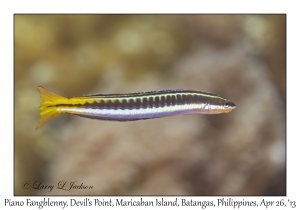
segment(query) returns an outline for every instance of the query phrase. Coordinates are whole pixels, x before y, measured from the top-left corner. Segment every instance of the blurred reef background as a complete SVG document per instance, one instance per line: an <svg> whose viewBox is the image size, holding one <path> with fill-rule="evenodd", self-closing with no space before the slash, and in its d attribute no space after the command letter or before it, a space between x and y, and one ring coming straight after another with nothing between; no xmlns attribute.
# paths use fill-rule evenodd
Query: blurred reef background
<svg viewBox="0 0 300 210"><path fill-rule="evenodd" d="M15 15L14 68L14 114L14 195L286 195L286 15ZM68 97L99 93L119 93L145 91L164 89L194 89L215 93L232 101L238 106L232 113L219 115L188 115L130 122L115 122L86 119L75 116L60 116L51 121L39 130L35 130L39 117L40 96L37 87L41 86L57 94ZM76 185L93 186L93 189L82 189L62 190L56 188L60 181L67 182L66 186L76 180ZM54 189L33 189L39 185L35 181L42 183L40 186L54 185ZM25 182L30 182L30 185L23 186Z"/></svg>

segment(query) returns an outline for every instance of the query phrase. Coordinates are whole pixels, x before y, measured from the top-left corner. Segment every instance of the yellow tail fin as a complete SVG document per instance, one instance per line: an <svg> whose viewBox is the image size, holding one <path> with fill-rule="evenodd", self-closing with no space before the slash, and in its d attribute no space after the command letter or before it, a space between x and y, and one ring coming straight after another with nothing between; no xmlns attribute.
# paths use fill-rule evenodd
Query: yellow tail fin
<svg viewBox="0 0 300 210"><path fill-rule="evenodd" d="M44 88L39 86L38 88L40 92L41 100L42 98L40 109L40 118L39 123L36 128L38 129L44 125L46 123L57 116L58 116L63 113L61 112L62 111L55 106L55 105L65 103L68 99L50 92L45 89Z"/></svg>

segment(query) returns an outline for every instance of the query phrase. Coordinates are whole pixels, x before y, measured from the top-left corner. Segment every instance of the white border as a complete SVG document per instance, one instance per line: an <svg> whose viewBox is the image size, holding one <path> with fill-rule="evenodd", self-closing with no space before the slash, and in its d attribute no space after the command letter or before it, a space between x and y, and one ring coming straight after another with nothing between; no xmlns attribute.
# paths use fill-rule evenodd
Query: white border
<svg viewBox="0 0 300 210"><path fill-rule="evenodd" d="M299 42L299 21L300 19L297 1L259 1L255 0L249 1L187 1L160 1L156 0L148 1L129 0L125 1L63 1L59 0L47 1L8 1L2 0L0 3L0 23L1 27L0 40L0 52L1 68L0 72L1 84L0 88L2 101L1 107L3 115L1 119L1 144L0 149L1 159L1 206L4 205L4 198L19 200L25 200L27 197L13 197L13 109L13 45L13 14L16 13L224 13L287 13L287 102L287 156L288 160L287 175L287 197L282 198L296 200L299 206L299 179L300 175L299 164L299 127L299 86L300 82L299 75L299 51L300 47ZM54 200L66 200L71 197L50 197ZM235 199L248 199L250 197L236 197ZM278 199L281 197L266 197L270 200L274 199ZM217 198L201 197L201 199L219 199ZM253 200L261 200L261 197L254 197ZM155 199L155 197L147 197L150 199ZM80 196L74 198L83 199ZM41 200L42 196L36 199Z"/></svg>

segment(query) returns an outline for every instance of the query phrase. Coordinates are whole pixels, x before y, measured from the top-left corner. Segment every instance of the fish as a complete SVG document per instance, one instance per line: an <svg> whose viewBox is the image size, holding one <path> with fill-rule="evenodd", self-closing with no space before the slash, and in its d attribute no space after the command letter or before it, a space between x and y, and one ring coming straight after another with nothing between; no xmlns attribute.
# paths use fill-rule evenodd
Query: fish
<svg viewBox="0 0 300 210"><path fill-rule="evenodd" d="M218 95L212 93L195 90L184 90L180 89L176 90L160 90L144 92L138 92L119 94L94 94L68 98L55 94L39 86L38 88L42 100L40 107L40 117L39 122L36 128L39 129L49 121L54 118L62 114L76 115L82 117L101 120L118 121L130 121L151 119L186 114L218 114L231 112L236 106L233 102Z"/></svg>

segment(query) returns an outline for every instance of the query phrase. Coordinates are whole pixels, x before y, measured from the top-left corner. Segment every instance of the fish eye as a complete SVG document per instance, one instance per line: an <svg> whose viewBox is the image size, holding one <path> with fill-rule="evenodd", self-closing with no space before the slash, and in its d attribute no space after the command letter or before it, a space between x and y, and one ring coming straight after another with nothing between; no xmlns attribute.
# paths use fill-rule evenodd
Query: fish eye
<svg viewBox="0 0 300 210"><path fill-rule="evenodd" d="M228 101L226 101L224 106L227 108L230 106L230 102Z"/></svg>

